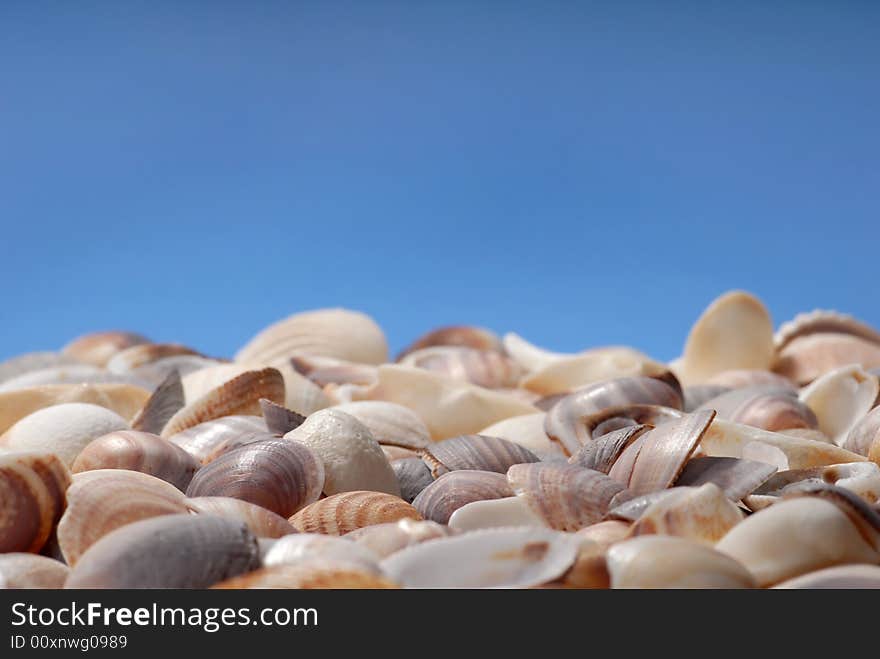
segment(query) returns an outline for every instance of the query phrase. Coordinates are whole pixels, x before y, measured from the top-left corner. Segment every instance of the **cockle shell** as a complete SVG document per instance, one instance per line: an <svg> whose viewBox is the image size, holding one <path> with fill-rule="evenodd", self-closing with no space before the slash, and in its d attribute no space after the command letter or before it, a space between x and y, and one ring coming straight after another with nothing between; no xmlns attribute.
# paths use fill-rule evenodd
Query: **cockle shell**
<svg viewBox="0 0 880 659"><path fill-rule="evenodd" d="M406 518L395 522L368 526L351 532L345 536L346 540L352 541L367 548L380 559L384 558L407 547L431 540L453 535L454 531L448 527L429 520L415 520Z"/></svg>
<svg viewBox="0 0 880 659"><path fill-rule="evenodd" d="M129 424L115 412L101 406L85 403L66 403L41 409L19 420L0 437L0 448L12 450L30 450L54 453L69 467L83 448L94 439L110 432L127 429Z"/></svg>
<svg viewBox="0 0 880 659"><path fill-rule="evenodd" d="M293 564L314 558L319 558L345 561L359 565L363 570L376 574L381 574L378 563L381 558L364 545L341 537L321 534L307 533L298 533L281 538L275 542L265 555L263 562L266 567L285 564Z"/></svg>
<svg viewBox="0 0 880 659"><path fill-rule="evenodd" d="M506 528L476 531L430 541L398 551L382 561L380 567L392 580L411 588L527 588L547 583L559 577L572 566L578 553L579 541L572 536L547 529L533 528Z"/></svg>
<svg viewBox="0 0 880 659"><path fill-rule="evenodd" d="M237 362L259 362L274 365L297 355L332 357L338 359L369 364L380 364L388 361L388 350L385 336L376 322L364 313L340 308L302 312L292 315L265 328L246 344L235 356Z"/></svg>
<svg viewBox="0 0 880 659"><path fill-rule="evenodd" d="M167 357L184 355L204 357L196 351L181 344L167 343L168 344L144 343L129 347L116 353L106 364L106 370L115 373L130 373L143 366Z"/></svg>
<svg viewBox="0 0 880 659"><path fill-rule="evenodd" d="M469 470L458 470L441 475L438 479L426 487L412 502L424 519L447 525L451 515L459 508L471 502L513 496L514 494L505 475L497 472Z"/></svg>
<svg viewBox="0 0 880 659"><path fill-rule="evenodd" d="M827 568L808 573L780 583L772 588L776 589L880 589L880 566L864 564L851 564Z"/></svg>
<svg viewBox="0 0 880 659"><path fill-rule="evenodd" d="M68 366L81 363L72 357L60 353L43 351L22 354L0 362L0 385L8 380L29 372L49 368Z"/></svg>
<svg viewBox="0 0 880 659"><path fill-rule="evenodd" d="M798 384L807 384L825 373L847 365L857 364L866 369L880 367L880 345L849 334L833 333L815 333L797 337L782 348L778 354L774 370Z"/></svg>
<svg viewBox="0 0 880 659"><path fill-rule="evenodd" d="M260 567L259 549L256 539L242 522L209 515L166 515L129 524L106 535L90 547L70 573L64 588L205 588L236 575L253 571Z"/></svg>
<svg viewBox="0 0 880 659"><path fill-rule="evenodd" d="M153 434L135 431L116 431L95 439L82 450L72 464L71 471L75 473L98 469L122 469L142 472L164 480L181 490L185 490L200 465L194 457L175 444Z"/></svg>
<svg viewBox="0 0 880 659"><path fill-rule="evenodd" d="M402 351L397 358L398 362L411 353L422 349L440 346L456 346L482 350L492 350L498 352L504 351L501 341L495 333L485 328L469 326L448 326L433 330L423 335Z"/></svg>
<svg viewBox="0 0 880 659"><path fill-rule="evenodd" d="M847 334L880 345L880 332L852 316L831 310L816 309L810 312L800 313L793 319L782 324L773 339L779 351L796 339L800 337L818 333L834 333Z"/></svg>
<svg viewBox="0 0 880 659"><path fill-rule="evenodd" d="M812 409L818 420L818 428L836 444L841 446L854 426L872 409L880 391L880 384L877 377L868 373L856 365L849 365L826 373L815 380L801 391L800 400Z"/></svg>
<svg viewBox="0 0 880 659"><path fill-rule="evenodd" d="M440 346L420 349L408 354L398 361L402 365L433 371L454 379L493 389L507 387L516 387L524 372L517 362L505 355L494 350L479 350L467 347L449 346Z"/></svg>
<svg viewBox="0 0 880 659"><path fill-rule="evenodd" d="M510 527L530 527L549 528L548 524L530 505L524 497L515 496L475 501L466 504L455 510L450 517L448 523L449 528L458 531L470 531L482 529Z"/></svg>
<svg viewBox="0 0 880 659"><path fill-rule="evenodd" d="M422 419L412 410L402 405L383 401L355 401L334 406L333 409L341 411L354 417L367 427L374 439L380 444L401 446L407 448L420 449L431 443L431 435Z"/></svg>
<svg viewBox="0 0 880 659"><path fill-rule="evenodd" d="M201 423L166 438L185 450L202 463L205 464L231 447L239 447L251 441L259 441L271 438L262 417L245 415L231 415Z"/></svg>
<svg viewBox="0 0 880 659"><path fill-rule="evenodd" d="M222 496L220 497L197 497L187 498L186 505L192 512L200 514L209 514L241 521L245 523L250 531L259 538L278 538L296 533L296 529L283 517L267 509L244 500Z"/></svg>
<svg viewBox="0 0 880 659"><path fill-rule="evenodd" d="M37 552L45 545L55 525L61 516L65 506L65 493L70 483L71 477L66 466L55 455L35 452L0 452L0 542L0 554L7 552Z"/></svg>
<svg viewBox="0 0 880 659"><path fill-rule="evenodd" d="M436 442L422 452L422 458L431 470L433 476L437 478L444 473L457 470L469 470L490 471L505 474L511 465L539 462L539 458L523 447L499 438L479 435L464 435Z"/></svg>
<svg viewBox="0 0 880 659"><path fill-rule="evenodd" d="M223 454L201 468L195 475L186 491L188 497L225 496L241 499L258 505L284 517L288 517L317 500L325 484L325 467L318 455L305 445L283 439L270 439L251 443Z"/></svg>
<svg viewBox="0 0 880 659"><path fill-rule="evenodd" d="M61 562L47 557L29 553L13 553L0 554L0 590L7 589L58 589L62 588L69 572L68 566Z"/></svg>
<svg viewBox="0 0 880 659"><path fill-rule="evenodd" d="M104 367L113 356L124 349L140 344L149 343L149 339L136 333L121 331L108 331L88 334L81 336L69 343L63 348L62 353L83 363L87 363L99 367Z"/></svg>
<svg viewBox="0 0 880 659"><path fill-rule="evenodd" d="M401 498L410 503L427 487L434 482L434 478L429 468L419 456L411 458L406 458L390 462L397 479L401 494Z"/></svg>
<svg viewBox="0 0 880 659"><path fill-rule="evenodd" d="M850 431L842 446L843 448L858 454L866 456L870 453L872 446L878 446L877 452L880 453L880 407L876 407L859 421Z"/></svg>
<svg viewBox="0 0 880 659"><path fill-rule="evenodd" d="M285 440L299 443L311 449L323 463L325 472L324 493L329 495L354 490L373 490L398 496L400 492L396 476L380 447L365 425L352 416L336 409L329 408L312 413L301 426L283 436Z"/></svg>
<svg viewBox="0 0 880 659"><path fill-rule="evenodd" d="M546 414L542 412L516 416L495 423L479 431L479 435L498 437L519 445L529 450L540 458L552 456L560 456L564 455L559 445L551 441L544 430L545 418Z"/></svg>
<svg viewBox="0 0 880 659"><path fill-rule="evenodd" d="M218 584L213 588L224 589L395 589L397 585L372 571L367 570L358 564L336 559L312 558L292 564L283 564L267 567L232 578Z"/></svg>
<svg viewBox="0 0 880 659"><path fill-rule="evenodd" d="M737 389L705 402L699 409L714 409L719 417L730 421L773 431L795 428L815 428L820 424L812 409L798 398L796 393L788 389L780 389L773 385L760 385Z"/></svg>
<svg viewBox="0 0 880 659"><path fill-rule="evenodd" d="M290 518L290 523L302 533L322 533L332 535L342 535L363 527L397 521L406 518L421 520L421 516L415 508L398 497L376 491L350 491L336 494L320 500L304 508Z"/></svg>

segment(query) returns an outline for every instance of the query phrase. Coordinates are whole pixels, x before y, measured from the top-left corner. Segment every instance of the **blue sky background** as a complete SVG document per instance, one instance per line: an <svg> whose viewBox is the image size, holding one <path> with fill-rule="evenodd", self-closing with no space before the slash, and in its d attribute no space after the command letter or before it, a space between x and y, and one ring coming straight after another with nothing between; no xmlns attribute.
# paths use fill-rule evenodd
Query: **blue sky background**
<svg viewBox="0 0 880 659"><path fill-rule="evenodd" d="M763 298L778 324L800 310L833 306L880 326L877 286L880 279L880 2L384 2L246 3L148 2L66 3L0 2L0 278L3 283L0 356L60 346L80 332L117 327L142 331L156 340L180 340L212 354L229 355L265 324L299 310L340 304L369 312L382 324L395 350L430 327L452 323L478 323L562 351L609 343L634 345L661 359L675 358L701 308L727 288L746 288Z"/></svg>

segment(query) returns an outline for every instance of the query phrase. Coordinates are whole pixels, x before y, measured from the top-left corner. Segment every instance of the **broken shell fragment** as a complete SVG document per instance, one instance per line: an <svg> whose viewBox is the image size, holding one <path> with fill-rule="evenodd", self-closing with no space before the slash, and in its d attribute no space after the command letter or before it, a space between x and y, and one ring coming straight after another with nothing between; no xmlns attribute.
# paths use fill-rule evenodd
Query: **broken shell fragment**
<svg viewBox="0 0 880 659"><path fill-rule="evenodd" d="M409 503L413 503L413 501L423 490L434 482L434 478L429 468L420 457L400 459L391 463L392 468L397 478L401 493L401 498Z"/></svg>
<svg viewBox="0 0 880 659"><path fill-rule="evenodd" d="M569 459L567 463L608 474L613 465L624 450L644 433L651 429L651 426L640 424L619 429L608 433L589 441Z"/></svg>

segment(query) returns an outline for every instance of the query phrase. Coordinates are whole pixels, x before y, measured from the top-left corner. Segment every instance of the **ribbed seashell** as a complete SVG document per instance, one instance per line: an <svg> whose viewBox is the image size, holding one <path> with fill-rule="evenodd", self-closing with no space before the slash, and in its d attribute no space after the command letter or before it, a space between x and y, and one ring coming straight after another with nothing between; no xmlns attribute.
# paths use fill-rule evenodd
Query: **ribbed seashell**
<svg viewBox="0 0 880 659"><path fill-rule="evenodd" d="M285 440L299 443L311 449L323 463L325 475L323 487L324 493L329 495L356 490L372 490L398 496L400 491L395 473L378 444L365 425L352 416L336 409L331 408L311 414L302 425L284 436Z"/></svg>
<svg viewBox="0 0 880 659"><path fill-rule="evenodd" d="M132 429L155 434L159 434L175 414L185 406L185 398L181 380L178 371L173 371L159 384L150 397L132 420L131 425Z"/></svg>
<svg viewBox="0 0 880 659"><path fill-rule="evenodd" d="M321 388L329 384L340 385L346 384L369 385L375 383L377 376L376 366L371 364L364 364L325 357L309 356L292 356L290 360L291 367Z"/></svg>
<svg viewBox="0 0 880 659"><path fill-rule="evenodd" d="M564 455L560 446L551 441L544 430L546 412L529 414L512 417L493 424L479 431L479 435L498 437L519 445L529 450L540 458Z"/></svg>
<svg viewBox="0 0 880 659"><path fill-rule="evenodd" d="M752 514L730 530L715 546L718 550L731 556L744 565L755 577L760 587L768 586L819 569L845 563L875 563L880 559L877 552L862 536L857 527L839 507L830 501L815 497L803 497L784 501Z"/></svg>
<svg viewBox="0 0 880 659"><path fill-rule="evenodd" d="M358 564L340 560L331 560L323 558L313 558L293 564L282 564L263 568L222 582L213 587L219 589L392 589L400 587L372 571L367 570Z"/></svg>
<svg viewBox="0 0 880 659"><path fill-rule="evenodd" d="M701 384L685 387L684 392L684 411L689 412L693 412L705 403L723 394L733 391L734 389L730 387L711 384Z"/></svg>
<svg viewBox="0 0 880 659"><path fill-rule="evenodd" d="M372 318L360 312L339 308L308 311L292 315L265 328L246 344L236 355L235 360L241 362L260 362L272 365L298 355L330 357L343 360L368 364L380 364L389 360L387 344L383 331Z"/></svg>
<svg viewBox="0 0 880 659"><path fill-rule="evenodd" d="M201 464L196 459L177 445L153 434L135 431L116 431L100 437L91 442L82 450L74 461L70 471L75 473L99 469L120 469L141 472L161 479L184 491Z"/></svg>
<svg viewBox="0 0 880 659"><path fill-rule="evenodd" d="M0 533L0 554L7 552L37 552L45 545L65 508L65 494L71 479L68 469L55 455L32 452L9 452L0 454Z"/></svg>
<svg viewBox="0 0 880 659"><path fill-rule="evenodd" d="M300 414L283 406L266 399L260 399L259 403L261 408L263 417L269 432L276 435L281 436L300 426L305 421L306 416Z"/></svg>
<svg viewBox="0 0 880 659"><path fill-rule="evenodd" d="M355 401L334 406L334 409L344 412L354 417L367 427L374 439L381 444L398 446L420 450L431 443L431 435L422 419L412 410L402 405L381 401Z"/></svg>
<svg viewBox="0 0 880 659"><path fill-rule="evenodd" d="M412 457L398 460L390 463L396 476L400 490L401 498L410 504L423 490L434 482L434 478L429 468L420 457Z"/></svg>
<svg viewBox="0 0 880 659"><path fill-rule="evenodd" d="M699 486L709 483L713 483L723 490L726 497L732 501L739 501L757 489L778 470L772 465L757 461L728 457L695 457L688 461L676 482L676 486Z"/></svg>
<svg viewBox="0 0 880 659"><path fill-rule="evenodd" d="M412 409L425 424L434 440L472 433L504 419L520 415L535 413L538 409L514 397L464 382L453 380L425 370L393 364L378 366L378 383L362 392L364 399L390 401Z"/></svg>
<svg viewBox="0 0 880 659"><path fill-rule="evenodd" d="M865 564L851 564L827 568L808 573L780 583L772 588L776 589L880 589L880 566Z"/></svg>
<svg viewBox="0 0 880 659"><path fill-rule="evenodd" d="M131 371L130 375L154 386L158 386L162 382L173 372L177 372L183 378L197 371L203 370L224 365L222 361L196 355L176 355L162 358L142 365Z"/></svg>
<svg viewBox="0 0 880 659"><path fill-rule="evenodd" d="M424 519L447 525L450 517L458 508L472 502L513 496L514 492L508 483L506 475L492 471L460 470L444 474L424 489L412 502Z"/></svg>
<svg viewBox="0 0 880 659"><path fill-rule="evenodd" d="M397 522L369 526L353 531L345 536L346 540L352 541L367 548L381 560L386 557L407 547L428 541L453 535L454 531L448 527L429 520L402 519Z"/></svg>
<svg viewBox="0 0 880 659"><path fill-rule="evenodd" d="M614 463L623 451L642 434L650 430L651 426L639 424L613 431L589 441L569 459L567 463L608 474Z"/></svg>
<svg viewBox="0 0 880 659"><path fill-rule="evenodd" d="M69 343L63 348L62 353L79 361L103 368L113 356L125 349L136 345L149 343L149 339L136 333L123 331L107 331L88 334L81 336Z"/></svg>
<svg viewBox="0 0 880 659"><path fill-rule="evenodd" d="M67 564L74 566L86 550L101 538L116 529L134 522L162 515L188 513L185 496L177 488L158 478L139 472L116 469L102 469L76 474L67 492L67 507L58 525L57 535L59 546Z"/></svg>
<svg viewBox="0 0 880 659"><path fill-rule="evenodd" d="M561 399L547 414L545 422L545 431L552 440L560 444L567 455L572 455L591 438L591 433L584 424L584 419L609 408L633 404L661 405L681 410L683 403L680 393L664 381L649 377L623 377L596 383Z"/></svg>
<svg viewBox="0 0 880 659"><path fill-rule="evenodd" d="M387 576L407 588L529 588L550 582L564 574L575 562L580 542L573 536L542 528L505 528L476 531L430 541L399 551L384 559L380 565Z"/></svg>
<svg viewBox="0 0 880 659"><path fill-rule="evenodd" d="M720 296L709 305L691 329L685 345L678 373L686 385L704 383L714 376L725 371L737 369L768 370L772 365L774 356L773 327L769 313L760 300L748 293L741 291L731 291Z"/></svg>
<svg viewBox="0 0 880 659"><path fill-rule="evenodd" d="M877 445L880 453L880 407L876 407L860 420L850 431L842 447L857 454L866 456L870 453L872 445Z"/></svg>
<svg viewBox="0 0 880 659"><path fill-rule="evenodd" d="M818 428L836 444L842 446L853 427L872 409L880 391L880 384L877 377L868 373L858 366L849 365L824 374L815 380L801 391L799 399L814 412L818 420Z"/></svg>
<svg viewBox="0 0 880 659"><path fill-rule="evenodd" d="M186 492L188 497L225 496L248 501L287 518L317 500L321 494L325 479L325 469L319 457L306 446L283 439L271 439L252 443L221 455L200 469L193 478Z"/></svg>
<svg viewBox="0 0 880 659"><path fill-rule="evenodd" d="M828 483L842 487L855 494L870 504L880 501L880 467L872 462L856 462L850 463L778 472L746 498L745 502L753 511L775 503L793 487L807 483Z"/></svg>
<svg viewBox="0 0 880 659"><path fill-rule="evenodd" d="M619 429L641 425L657 426L684 418L687 414L677 409L660 405L631 404L606 408L599 412L585 416L582 421L582 430L592 438L597 438Z"/></svg>
<svg viewBox="0 0 880 659"><path fill-rule="evenodd" d="M11 378L0 384L0 392L4 392L49 385L80 384L125 384L148 390L152 387L150 383L132 374L114 374L90 365L80 364L74 364L67 366L53 367L41 370L30 371L18 376Z"/></svg>
<svg viewBox="0 0 880 659"><path fill-rule="evenodd" d="M264 398L283 405L285 398L285 386L281 373L272 367L257 371L250 371L236 377L188 404L169 420L162 432L162 437L168 437L203 422L230 415L238 415L261 414L259 399Z"/></svg>
<svg viewBox="0 0 880 659"><path fill-rule="evenodd" d="M781 389L773 385L760 385L737 389L705 402L699 409L714 409L720 417L730 421L765 429L771 431L777 431L793 428L817 428L818 421L812 409L798 399L796 392L788 389Z"/></svg>
<svg viewBox="0 0 880 659"><path fill-rule="evenodd" d="M62 589L70 569L62 562L43 556L30 553L13 553L0 554L0 590L7 589Z"/></svg>
<svg viewBox="0 0 880 659"><path fill-rule="evenodd" d="M880 345L849 334L831 333L817 333L800 336L792 340L779 351L774 370L800 385L809 383L825 373L847 365L856 364L866 369L880 367Z"/></svg>
<svg viewBox="0 0 880 659"><path fill-rule="evenodd" d="M351 540L337 536L309 533L296 533L279 539L266 553L263 562L266 567L287 564L292 564L316 558L345 561L359 565L362 569L375 574L381 574L378 563L381 558L364 545L356 543Z"/></svg>
<svg viewBox="0 0 880 659"><path fill-rule="evenodd" d="M56 405L67 403L87 403L101 406L113 411L124 419L131 419L151 396L147 390L127 384L66 384L62 385L44 385L31 388L18 389L0 393L0 435L19 420L39 410Z"/></svg>
<svg viewBox="0 0 880 659"><path fill-rule="evenodd" d="M186 499L186 504L191 511L200 514L210 514L237 520L244 522L252 533L259 538L278 538L297 533L296 529L283 517L267 509L244 500L222 496L220 497L195 497Z"/></svg>
<svg viewBox="0 0 880 659"><path fill-rule="evenodd" d="M94 588L115 589L138 588L205 588L236 575L253 571L260 567L258 542L244 523L211 515L170 515L133 522L106 535L90 547L70 573L64 588Z"/></svg>
<svg viewBox="0 0 880 659"><path fill-rule="evenodd" d="M471 348L454 346L438 346L415 350L399 360L400 364L436 372L453 379L465 381L477 385L493 389L507 387L515 388L524 372L517 362L496 350L480 350Z"/></svg>
<svg viewBox="0 0 880 659"><path fill-rule="evenodd" d="M385 445L379 444L387 460L393 465L395 461L413 458L417 458L421 461L420 451L415 450L392 445Z"/></svg>
<svg viewBox="0 0 880 659"><path fill-rule="evenodd" d="M721 386L733 389L737 389L760 386L775 387L781 389L788 389L792 391L797 391L794 383L785 377L768 370L742 369L733 369L715 374L707 380L704 386Z"/></svg>
<svg viewBox="0 0 880 659"><path fill-rule="evenodd" d="M83 448L94 439L110 432L127 429L129 424L115 412L101 406L85 403L66 403L41 409L19 420L0 437L0 449L35 451L54 453L69 467Z"/></svg>
<svg viewBox="0 0 880 659"><path fill-rule="evenodd" d="M199 424L168 437L168 441L178 445L204 464L208 463L214 457L223 453L229 447L239 447L252 441L259 441L271 438L262 417L246 415L231 415Z"/></svg>
<svg viewBox="0 0 880 659"><path fill-rule="evenodd" d="M456 346L489 351L504 352L504 348L498 336L490 330L484 328L471 326L450 326L439 328L424 334L404 349L397 357L398 362L402 361L406 356L416 351L428 348L442 346Z"/></svg>
<svg viewBox="0 0 880 659"><path fill-rule="evenodd" d="M565 464L534 463L513 465L507 472L508 482L516 495L523 498L532 510L551 528L562 531L576 531L602 520L614 496L626 488L601 472Z"/></svg>
<svg viewBox="0 0 880 659"><path fill-rule="evenodd" d="M793 319L782 324L774 336L774 340L779 351L797 338L818 333L840 333L858 337L870 342L880 345L880 332L850 315L831 310L816 309L810 312L800 313Z"/></svg>
<svg viewBox="0 0 880 659"><path fill-rule="evenodd" d="M406 518L420 520L421 516L415 508L398 497L381 492L369 491L350 491L333 495L320 500L302 509L289 520L293 526L302 533L322 533L330 535L343 535L357 529L376 524L382 524Z"/></svg>
<svg viewBox="0 0 880 659"><path fill-rule="evenodd" d="M690 589L726 589L753 588L756 582L745 566L723 553L696 541L678 537L653 535L635 538L614 544L607 552L606 559L612 588L663 589L681 588Z"/></svg>
<svg viewBox="0 0 880 659"><path fill-rule="evenodd" d="M539 458L523 447L499 438L480 435L464 435L436 442L422 452L422 456L435 478L445 473L458 470L467 470L490 471L505 474L511 465L539 462Z"/></svg>
<svg viewBox="0 0 880 659"><path fill-rule="evenodd" d="M54 352L43 351L22 354L0 362L0 384L8 380L32 371L78 364L77 360L70 356Z"/></svg>
<svg viewBox="0 0 880 659"><path fill-rule="evenodd" d="M825 442L812 440L781 433L772 432L715 418L703 437L697 454L701 456L742 458L761 461L776 466L779 470L807 468L842 463L864 461L864 457Z"/></svg>
<svg viewBox="0 0 880 659"><path fill-rule="evenodd" d="M162 344L152 343L144 343L129 347L116 353L106 364L106 369L111 372L118 373L129 373L144 365L152 363L167 357L184 355L204 357L196 351L184 345L171 343Z"/></svg>

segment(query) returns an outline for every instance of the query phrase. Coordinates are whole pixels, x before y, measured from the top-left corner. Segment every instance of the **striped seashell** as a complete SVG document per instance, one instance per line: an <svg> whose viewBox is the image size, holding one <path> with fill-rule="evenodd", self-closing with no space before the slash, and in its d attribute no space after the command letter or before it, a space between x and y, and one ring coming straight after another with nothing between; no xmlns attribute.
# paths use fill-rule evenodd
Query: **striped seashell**
<svg viewBox="0 0 880 659"><path fill-rule="evenodd" d="M792 340L779 351L773 370L800 385L808 384L822 375L839 368L856 363L865 369L880 367L880 345L849 334L833 333L816 333L800 336Z"/></svg>
<svg viewBox="0 0 880 659"><path fill-rule="evenodd" d="M797 338L819 333L837 333L850 335L880 345L880 332L850 315L831 310L816 309L810 312L800 313L793 319L782 324L774 336L774 341L778 350L783 349Z"/></svg>
<svg viewBox="0 0 880 659"><path fill-rule="evenodd" d="M435 481L422 490L412 503L424 519L447 525L450 517L458 508L472 502L513 496L514 493L509 484L506 475L497 472L468 470L460 470L443 474Z"/></svg>
<svg viewBox="0 0 880 659"><path fill-rule="evenodd" d="M427 541L454 535L454 531L447 526L428 520L415 520L406 518L395 522L368 526L351 532L345 538L365 547L381 559L405 548Z"/></svg>
<svg viewBox="0 0 880 659"><path fill-rule="evenodd" d="M290 365L299 373L321 388L330 385L369 385L375 383L377 379L377 370L375 365L353 362L326 357L308 356L294 356L290 358Z"/></svg>
<svg viewBox="0 0 880 659"><path fill-rule="evenodd" d="M207 496L187 498L186 504L190 511L199 514L207 514L214 515L244 522L250 531L259 538L278 538L297 533L296 529L283 517L267 509L244 500L223 496L217 497Z"/></svg>
<svg viewBox="0 0 880 659"><path fill-rule="evenodd" d="M159 384L150 397L132 420L131 425L133 429L154 434L159 434L173 416L185 406L185 398L181 380L178 371L173 371Z"/></svg>
<svg viewBox="0 0 880 659"><path fill-rule="evenodd" d="M363 527L397 521L406 518L418 520L423 519L415 508L398 497L381 492L367 491L353 491L339 493L320 500L302 509L290 518L290 523L302 533L322 533L330 535L342 535Z"/></svg>
<svg viewBox="0 0 880 659"><path fill-rule="evenodd" d="M876 407L860 420L850 431L842 446L845 449L866 457L870 452L872 446L877 446L880 453L880 407Z"/></svg>
<svg viewBox="0 0 880 659"><path fill-rule="evenodd" d="M587 469L598 471L607 475L622 452L641 435L650 430L651 426L640 424L634 426L630 426L610 432L588 442L569 459L567 463Z"/></svg>
<svg viewBox="0 0 880 659"><path fill-rule="evenodd" d="M733 390L706 402L697 409L714 409L720 417L734 422L774 431L795 428L817 428L819 423L812 409L798 399L796 393L788 389L780 389L772 385L761 385Z"/></svg>
<svg viewBox="0 0 880 659"><path fill-rule="evenodd" d="M422 452L422 457L435 478L447 472L459 470L474 470L506 473L510 466L522 463L533 463L539 461L538 457L523 447L499 438L479 435L463 435L434 443Z"/></svg>
<svg viewBox="0 0 880 659"><path fill-rule="evenodd" d="M420 349L410 353L400 360L400 364L436 372L450 378L493 389L506 387L515 388L524 372L517 362L496 350L480 350L466 347L450 346L439 346Z"/></svg>
<svg viewBox="0 0 880 659"><path fill-rule="evenodd" d="M708 483L713 483L723 490L728 499L732 501L739 501L756 490L776 472L776 467L762 462L729 457L695 457L688 461L676 482L676 486L699 486Z"/></svg>
<svg viewBox="0 0 880 659"><path fill-rule="evenodd" d="M262 417L243 415L230 415L193 426L183 431L167 437L169 441L179 446L192 455L204 465L216 456L233 447L237 448L251 441L258 441L272 438Z"/></svg>
<svg viewBox="0 0 880 659"><path fill-rule="evenodd" d="M106 364L106 370L115 373L130 373L141 367L168 357L185 355L203 357L200 353L184 345L171 343L162 344L152 343L141 343L117 352Z"/></svg>
<svg viewBox="0 0 880 659"><path fill-rule="evenodd" d="M751 510L756 510L778 502L781 497L792 491L802 491L807 484L832 484L846 489L870 504L880 502L880 467L872 462L855 462L843 464L783 471L777 473L758 488L745 501Z"/></svg>
<svg viewBox="0 0 880 659"><path fill-rule="evenodd" d="M723 394L734 391L732 387L710 384L702 384L685 387L684 392L684 411L689 412L693 412L705 403Z"/></svg>
<svg viewBox="0 0 880 659"><path fill-rule="evenodd" d="M487 351L504 352L504 348L498 336L493 332L485 328L469 326L449 326L433 330L422 336L407 347L398 355L396 361L400 362L408 355L422 349L441 346L455 346Z"/></svg>
<svg viewBox="0 0 880 659"><path fill-rule="evenodd" d="M401 498L410 504L423 490L434 482L431 471L422 459L418 457L406 458L391 462L391 465L397 479L401 494Z"/></svg>

